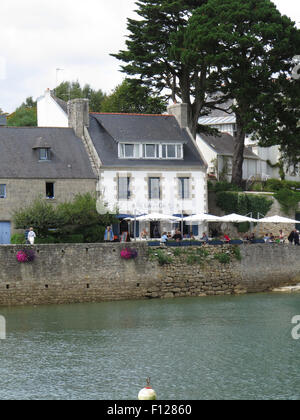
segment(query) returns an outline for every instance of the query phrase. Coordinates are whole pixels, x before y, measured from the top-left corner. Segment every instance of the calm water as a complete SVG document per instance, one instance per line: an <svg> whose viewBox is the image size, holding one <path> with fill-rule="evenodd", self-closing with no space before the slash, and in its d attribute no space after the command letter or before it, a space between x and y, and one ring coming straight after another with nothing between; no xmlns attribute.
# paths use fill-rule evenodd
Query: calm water
<svg viewBox="0 0 300 420"><path fill-rule="evenodd" d="M144 386L146 377L150 375L152 385L158 395L158 399L190 400L211 399L300 399L300 340L294 340L291 335L292 325L291 320L294 315L300 315L300 294L260 294L232 297L217 297L142 301L17 308L0 308L0 314L7 318L7 340L0 340L0 399L99 399L136 400L138 392Z"/></svg>

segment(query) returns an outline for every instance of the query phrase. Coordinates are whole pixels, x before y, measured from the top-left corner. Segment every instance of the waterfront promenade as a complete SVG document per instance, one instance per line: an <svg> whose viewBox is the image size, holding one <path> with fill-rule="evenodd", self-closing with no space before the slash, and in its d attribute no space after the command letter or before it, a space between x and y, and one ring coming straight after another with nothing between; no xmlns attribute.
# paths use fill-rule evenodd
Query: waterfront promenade
<svg viewBox="0 0 300 420"><path fill-rule="evenodd" d="M0 306L8 306L30 304L55 304L123 300L235 294L269 291L273 288L300 283L300 247L278 244L257 244L236 246L232 245L193 247L181 251L167 247L148 247L147 243L140 242L128 245L135 248L137 255L134 259L121 259L121 252L126 246L118 243L106 244L61 244L37 245L33 247L35 255L34 261L25 263L17 261L16 254L25 247L14 245L0 246Z"/></svg>

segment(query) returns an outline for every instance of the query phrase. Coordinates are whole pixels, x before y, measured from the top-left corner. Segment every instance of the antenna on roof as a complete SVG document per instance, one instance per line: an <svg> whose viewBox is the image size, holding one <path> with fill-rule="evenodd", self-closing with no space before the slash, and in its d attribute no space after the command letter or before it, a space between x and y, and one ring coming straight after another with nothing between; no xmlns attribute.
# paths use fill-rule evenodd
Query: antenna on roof
<svg viewBox="0 0 300 420"><path fill-rule="evenodd" d="M55 84L56 88L58 84L58 72L60 71L64 71L64 69L58 68L56 68L56 86Z"/></svg>

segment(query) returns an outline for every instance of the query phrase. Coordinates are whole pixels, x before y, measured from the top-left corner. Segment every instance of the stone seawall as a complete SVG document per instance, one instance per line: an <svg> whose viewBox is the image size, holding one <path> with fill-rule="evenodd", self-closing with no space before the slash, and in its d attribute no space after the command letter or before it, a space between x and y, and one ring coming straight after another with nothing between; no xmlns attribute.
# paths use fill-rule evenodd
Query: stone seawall
<svg viewBox="0 0 300 420"><path fill-rule="evenodd" d="M119 256L124 244L80 244L38 245L34 247L36 257L34 261L29 263L19 263L16 258L16 253L24 247L15 245L0 246L0 306L12 305L93 302L128 299L163 298L182 296L193 296L216 295L266 291L276 287L297 284L300 280L300 247L284 245L243 245L238 248L230 245L218 246L165 248L149 248L144 242L130 245L138 250L138 257L133 260L124 260ZM162 260L169 263L160 266Z"/></svg>

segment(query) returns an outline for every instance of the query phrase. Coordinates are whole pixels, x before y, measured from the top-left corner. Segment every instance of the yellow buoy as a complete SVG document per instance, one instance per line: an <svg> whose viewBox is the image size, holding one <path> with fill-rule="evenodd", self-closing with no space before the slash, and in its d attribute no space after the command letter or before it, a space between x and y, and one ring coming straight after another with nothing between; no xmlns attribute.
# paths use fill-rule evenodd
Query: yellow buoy
<svg viewBox="0 0 300 420"><path fill-rule="evenodd" d="M141 400L156 400L157 398L156 392L154 391L150 385L150 378L147 378L147 386L140 391L138 395L138 399Z"/></svg>

